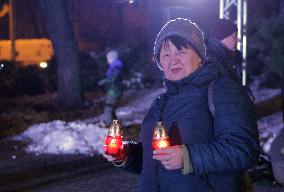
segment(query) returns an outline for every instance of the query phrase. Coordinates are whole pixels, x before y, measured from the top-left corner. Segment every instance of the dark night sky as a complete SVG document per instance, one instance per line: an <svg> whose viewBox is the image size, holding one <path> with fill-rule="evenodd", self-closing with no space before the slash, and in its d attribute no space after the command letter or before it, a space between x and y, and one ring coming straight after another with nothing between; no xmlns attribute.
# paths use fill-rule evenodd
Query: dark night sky
<svg viewBox="0 0 284 192"><path fill-rule="evenodd" d="M96 44L99 42L99 46L105 46L110 42L122 42L127 44L126 41L133 42L133 38L146 38L147 29L150 25L150 33L156 34L162 25L168 18L183 17L187 17L198 23L201 28L206 31L218 17L219 11L219 0L193 0L189 1L185 0L176 1L166 0L155 1L137 0L135 4L131 5L124 3L119 5L117 0L107 0L103 1L99 0L68 0L68 6L72 23L81 48L87 50L96 48L96 46L91 46L87 43ZM39 38L48 36L43 25L39 1L33 0L16 0L16 38ZM273 10L277 10L277 2L280 0L249 0L249 16L258 15L265 16L269 16ZM8 39L8 16L0 19L0 39ZM161 7L169 6L167 5L172 4L171 12L163 11ZM0 1L0 8L6 1L8 0ZM109 33L112 29L115 33ZM152 17L149 14L151 11Z"/></svg>

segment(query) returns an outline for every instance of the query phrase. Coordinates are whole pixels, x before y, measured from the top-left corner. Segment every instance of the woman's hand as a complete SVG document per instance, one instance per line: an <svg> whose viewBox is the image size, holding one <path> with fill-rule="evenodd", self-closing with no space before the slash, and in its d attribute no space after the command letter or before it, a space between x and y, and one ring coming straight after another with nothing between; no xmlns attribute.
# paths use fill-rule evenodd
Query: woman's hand
<svg viewBox="0 0 284 192"><path fill-rule="evenodd" d="M108 155L104 153L103 156L105 158L110 162L114 162L116 163L123 162L126 158L126 149L128 146L127 144L123 144L123 150L122 148L121 152L118 156L114 156Z"/></svg>
<svg viewBox="0 0 284 192"><path fill-rule="evenodd" d="M167 148L162 149L158 149L153 152L153 159L155 159L161 162L162 165L168 170L172 170L179 169L183 168L183 149L181 145L177 145L175 146L171 146Z"/></svg>
<svg viewBox="0 0 284 192"><path fill-rule="evenodd" d="M103 156L105 158L110 162L113 162L117 160L116 157L110 156L112 155L108 155L104 153Z"/></svg>

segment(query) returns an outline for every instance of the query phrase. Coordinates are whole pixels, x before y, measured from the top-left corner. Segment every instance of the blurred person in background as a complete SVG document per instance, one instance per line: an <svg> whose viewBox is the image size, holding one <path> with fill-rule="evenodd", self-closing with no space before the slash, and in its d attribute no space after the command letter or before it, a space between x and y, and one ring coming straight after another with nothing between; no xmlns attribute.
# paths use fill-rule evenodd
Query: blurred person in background
<svg viewBox="0 0 284 192"><path fill-rule="evenodd" d="M108 65L108 68L105 75L104 79L100 80L98 83L99 86L103 87L106 92L106 97L104 110L100 120L103 125L103 126L107 126L111 123L113 119L116 119L115 111L120 97L121 97L123 93L122 82L122 74L123 62L119 59L119 55L118 51L114 50L111 50L107 52L106 57Z"/></svg>
<svg viewBox="0 0 284 192"><path fill-rule="evenodd" d="M238 29L236 24L229 20L225 19L218 19L210 31L209 36L206 40L207 56L215 60L219 64L223 71L233 78L241 82L242 74L242 61L243 61L241 52L237 48L237 44L239 40L237 34Z"/></svg>

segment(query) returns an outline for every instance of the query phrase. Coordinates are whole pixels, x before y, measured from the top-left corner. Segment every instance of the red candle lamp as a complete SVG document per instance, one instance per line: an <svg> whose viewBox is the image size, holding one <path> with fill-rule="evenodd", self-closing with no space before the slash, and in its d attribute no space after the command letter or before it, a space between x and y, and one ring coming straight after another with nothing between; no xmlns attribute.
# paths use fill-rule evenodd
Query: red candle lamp
<svg viewBox="0 0 284 192"><path fill-rule="evenodd" d="M154 130L152 145L153 150L159 149L166 148L170 146L170 139L166 133L165 128L162 124L162 122L157 122L156 126Z"/></svg>
<svg viewBox="0 0 284 192"><path fill-rule="evenodd" d="M119 156L122 151L123 145L122 140L121 127L117 120L113 120L113 122L110 126L109 128L107 138L106 136L104 146L105 154L113 156Z"/></svg>

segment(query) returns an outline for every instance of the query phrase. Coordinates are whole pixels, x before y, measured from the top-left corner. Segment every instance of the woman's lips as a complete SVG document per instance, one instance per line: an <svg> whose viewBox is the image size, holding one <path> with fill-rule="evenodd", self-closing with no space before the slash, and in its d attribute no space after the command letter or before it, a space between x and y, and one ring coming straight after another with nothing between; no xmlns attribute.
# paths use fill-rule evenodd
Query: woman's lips
<svg viewBox="0 0 284 192"><path fill-rule="evenodd" d="M174 68L176 69L171 69L171 72L174 74L180 73L179 72L183 69L179 68Z"/></svg>

